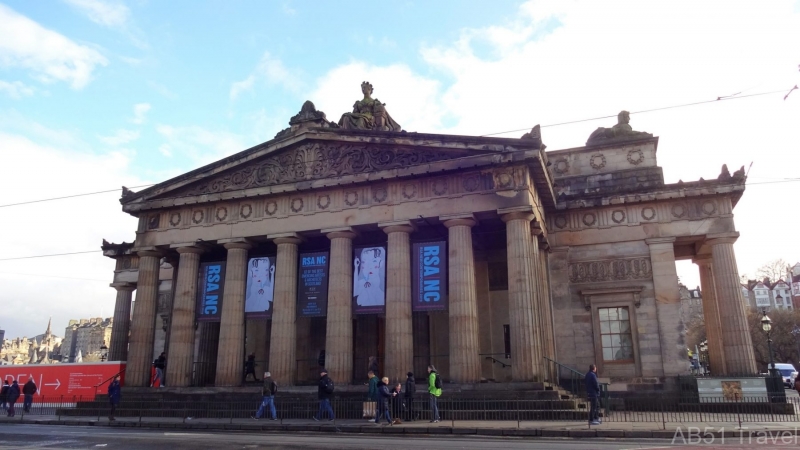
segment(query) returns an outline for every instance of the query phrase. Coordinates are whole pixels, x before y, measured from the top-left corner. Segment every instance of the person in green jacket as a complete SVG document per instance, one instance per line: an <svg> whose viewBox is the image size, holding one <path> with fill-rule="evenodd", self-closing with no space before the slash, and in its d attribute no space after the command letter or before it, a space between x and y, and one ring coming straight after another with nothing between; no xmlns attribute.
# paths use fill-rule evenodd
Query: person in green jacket
<svg viewBox="0 0 800 450"><path fill-rule="evenodd" d="M442 389L436 387L436 381L439 376L438 372L433 365L429 365L427 369L429 375L428 380L429 403L432 417L430 421L432 423L436 423L440 421L440 416L438 408L437 398L441 395Z"/></svg>
<svg viewBox="0 0 800 450"><path fill-rule="evenodd" d="M377 409L377 403L379 399L378 386L378 379L376 375L373 371L369 371L368 374L369 381L368 384L369 388L368 393L368 402L373 402ZM371 422L376 422L378 417L376 409L373 413L375 413L375 417L370 419Z"/></svg>

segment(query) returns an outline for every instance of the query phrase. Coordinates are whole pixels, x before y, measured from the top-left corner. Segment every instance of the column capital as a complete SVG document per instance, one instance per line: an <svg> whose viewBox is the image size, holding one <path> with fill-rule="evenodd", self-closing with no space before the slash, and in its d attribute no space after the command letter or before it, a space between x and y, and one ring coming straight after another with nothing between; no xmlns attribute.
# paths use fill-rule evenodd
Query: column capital
<svg viewBox="0 0 800 450"><path fill-rule="evenodd" d="M228 250L233 249L243 249L248 250L255 246L254 242L252 240L245 238L230 238L226 239L218 240L217 243L223 245L224 248Z"/></svg>
<svg viewBox="0 0 800 450"><path fill-rule="evenodd" d="M708 254L704 254L702 255L698 255L693 258L692 257L692 262L697 265L700 266L710 265L712 262L712 255Z"/></svg>
<svg viewBox="0 0 800 450"><path fill-rule="evenodd" d="M136 283L124 282L114 282L116 283L111 283L109 286L116 289L118 291L132 291L136 289Z"/></svg>
<svg viewBox="0 0 800 450"><path fill-rule="evenodd" d="M286 233L280 233L266 236L267 238L272 240L276 245L285 244L291 244L298 245L303 242L303 238L297 233L291 232Z"/></svg>
<svg viewBox="0 0 800 450"><path fill-rule="evenodd" d="M534 209L534 205L522 205L524 206L519 206L504 208L497 209L497 213L501 216L501 219L505 222L508 220L520 219L530 217L528 220L532 220L535 218Z"/></svg>
<svg viewBox="0 0 800 450"><path fill-rule="evenodd" d="M153 246L148 246L146 247L140 247L131 249L131 253L135 253L138 257L162 257L166 255L164 251Z"/></svg>
<svg viewBox="0 0 800 450"><path fill-rule="evenodd" d="M174 244L170 245L170 249L174 249L180 254L201 254L205 252L206 248L204 245L196 243L181 243L179 244Z"/></svg>
<svg viewBox="0 0 800 450"><path fill-rule="evenodd" d="M645 239L645 241L648 245L661 244L671 244L675 242L677 238L673 237L660 237L656 238L653 238Z"/></svg>
<svg viewBox="0 0 800 450"><path fill-rule="evenodd" d="M709 245L725 244L728 243L732 244L736 242L740 235L739 232L729 232L709 234L706 235L706 243Z"/></svg>
<svg viewBox="0 0 800 450"><path fill-rule="evenodd" d="M457 214L453 215L439 216L439 220L441 221L446 228L457 226L466 226L471 227L476 226L478 222L475 218L474 214L470 213L464 214Z"/></svg>
<svg viewBox="0 0 800 450"><path fill-rule="evenodd" d="M340 238L353 239L359 235L352 227L339 227L337 228L333 228L325 229L321 230L321 233L325 234L329 240Z"/></svg>
<svg viewBox="0 0 800 450"><path fill-rule="evenodd" d="M387 234L398 232L409 233L414 232L416 228L411 221L407 220L398 220L400 221L395 221L378 223L378 226Z"/></svg>

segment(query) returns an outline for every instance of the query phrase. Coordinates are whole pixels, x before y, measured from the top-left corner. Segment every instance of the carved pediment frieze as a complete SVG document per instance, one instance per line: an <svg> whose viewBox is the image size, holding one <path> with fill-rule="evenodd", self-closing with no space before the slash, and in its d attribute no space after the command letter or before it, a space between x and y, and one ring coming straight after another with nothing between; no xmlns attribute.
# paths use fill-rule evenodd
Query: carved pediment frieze
<svg viewBox="0 0 800 450"><path fill-rule="evenodd" d="M366 144L332 143L314 143L300 146L282 153L259 160L230 172L214 176L175 192L166 193L164 197L176 197L202 195L291 183L338 177L414 166L466 156L461 152L381 146Z"/></svg>

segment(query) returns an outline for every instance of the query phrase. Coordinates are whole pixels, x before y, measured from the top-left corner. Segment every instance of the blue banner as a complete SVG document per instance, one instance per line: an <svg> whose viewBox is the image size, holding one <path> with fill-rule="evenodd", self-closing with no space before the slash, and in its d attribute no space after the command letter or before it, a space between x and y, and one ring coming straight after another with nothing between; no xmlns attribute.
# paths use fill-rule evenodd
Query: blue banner
<svg viewBox="0 0 800 450"><path fill-rule="evenodd" d="M225 272L225 262L211 262L200 264L198 284L198 303L196 315L198 321L220 321L224 288Z"/></svg>
<svg viewBox="0 0 800 450"><path fill-rule="evenodd" d="M447 249L445 241L418 243L413 244L412 261L412 311L447 310Z"/></svg>

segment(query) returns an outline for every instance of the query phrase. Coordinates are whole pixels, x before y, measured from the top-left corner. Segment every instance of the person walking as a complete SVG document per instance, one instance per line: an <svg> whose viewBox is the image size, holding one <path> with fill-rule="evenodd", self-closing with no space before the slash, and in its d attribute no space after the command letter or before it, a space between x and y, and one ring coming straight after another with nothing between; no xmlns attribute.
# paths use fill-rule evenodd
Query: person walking
<svg viewBox="0 0 800 450"><path fill-rule="evenodd" d="M8 417L15 417L15 404L19 397L21 393L20 388L16 380L12 380L12 383L9 388L7 392L8 412Z"/></svg>
<svg viewBox="0 0 800 450"><path fill-rule="evenodd" d="M378 417L377 414L377 406L379 398L378 386L379 382L377 376L373 371L369 371L368 376L369 380L368 385L368 398L364 408L365 416L368 417L370 422L376 422Z"/></svg>
<svg viewBox="0 0 800 450"><path fill-rule="evenodd" d="M256 362L255 361L255 354L253 353L248 356L245 362L245 381L247 381L247 375L251 375L256 382L261 381L257 377L255 371Z"/></svg>
<svg viewBox="0 0 800 450"><path fill-rule="evenodd" d="M5 412L7 409L7 403L8 393L10 386L8 380L5 380L3 384L2 388L0 388L0 408L2 408Z"/></svg>
<svg viewBox="0 0 800 450"><path fill-rule="evenodd" d="M115 412L121 398L121 388L120 377L118 374L109 385L108 388L108 395L110 406L110 410L109 421L115 421Z"/></svg>
<svg viewBox="0 0 800 450"><path fill-rule="evenodd" d="M599 406L600 388L596 373L597 369L596 365L592 364L589 367L589 371L585 377L585 382L587 394L587 398L590 404L589 425L600 425L601 421L599 417Z"/></svg>
<svg viewBox="0 0 800 450"><path fill-rule="evenodd" d="M329 421L335 421L335 415L330 402L334 389L334 383L328 375L327 369L322 368L320 371L320 378L318 384L318 398L320 404L318 414L312 417L316 421L320 421L324 413L328 413L330 417Z"/></svg>
<svg viewBox="0 0 800 450"><path fill-rule="evenodd" d="M439 373L433 365L429 365L427 369L428 373L428 382L429 404L431 411L431 423L437 423L440 421L440 417L437 400L440 395L441 397L442 389L442 382Z"/></svg>
<svg viewBox="0 0 800 450"><path fill-rule="evenodd" d="M34 394L37 392L37 387L31 376L28 380L24 385L22 389L23 397L23 411L26 413L30 413L31 408Z"/></svg>
<svg viewBox="0 0 800 450"><path fill-rule="evenodd" d="M406 421L413 421L415 420L413 404L414 399L414 395L416 391L415 379L412 372L407 372L407 379L405 385L405 390L403 394L406 406Z"/></svg>
<svg viewBox="0 0 800 450"><path fill-rule="evenodd" d="M274 396L277 391L277 384L272 380L270 372L265 372L263 377L262 396L262 402L259 408L255 414L250 417L257 420L261 418L268 406L271 414L271 420L277 420L277 416L274 401Z"/></svg>
<svg viewBox="0 0 800 450"><path fill-rule="evenodd" d="M389 380L387 376L381 379L381 383L379 386L380 404L379 409L380 411L376 420L376 424L380 423L381 419L385 417L387 421L387 425L392 425L392 421L389 408L389 400L394 396L390 390L389 385Z"/></svg>
<svg viewBox="0 0 800 450"><path fill-rule="evenodd" d="M158 388L165 387L164 382L164 372L166 368L166 357L165 352L162 352L158 358L154 362L154 367L156 372L152 383L150 387L154 387L156 385L156 381L158 381Z"/></svg>

